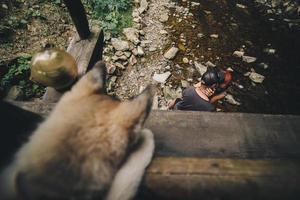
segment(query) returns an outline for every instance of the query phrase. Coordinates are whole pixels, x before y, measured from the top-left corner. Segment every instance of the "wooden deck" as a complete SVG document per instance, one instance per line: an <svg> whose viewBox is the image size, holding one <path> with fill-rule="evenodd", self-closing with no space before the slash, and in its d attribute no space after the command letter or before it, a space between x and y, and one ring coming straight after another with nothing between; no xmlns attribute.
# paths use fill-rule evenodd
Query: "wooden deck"
<svg viewBox="0 0 300 200"><path fill-rule="evenodd" d="M300 199L300 116L229 113L190 112L176 111L155 111L150 114L145 126L154 132L156 145L155 157L146 174L137 199L265 199ZM13 102L14 104L31 111L47 116L54 104ZM27 122L40 121L39 115L33 118L31 112Z"/></svg>

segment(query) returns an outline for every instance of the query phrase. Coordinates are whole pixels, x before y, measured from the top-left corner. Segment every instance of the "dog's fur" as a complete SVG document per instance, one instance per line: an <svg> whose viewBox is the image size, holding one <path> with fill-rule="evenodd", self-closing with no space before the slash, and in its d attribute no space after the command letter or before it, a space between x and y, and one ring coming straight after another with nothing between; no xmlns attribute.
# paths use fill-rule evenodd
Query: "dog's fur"
<svg viewBox="0 0 300 200"><path fill-rule="evenodd" d="M98 62L93 69L80 79L74 87L62 97L47 120L34 132L27 143L18 151L12 164L2 173L0 191L1 199L28 199L33 200L40 199L63 200L73 199L90 200L94 199L125 200L133 197L144 173L145 169L151 160L154 148L153 136L150 130L142 130L143 124L150 110L152 101L152 89L148 88L140 95L132 100L121 102L104 94L105 75L103 71L104 63ZM131 152L137 141L141 141L135 151Z"/></svg>

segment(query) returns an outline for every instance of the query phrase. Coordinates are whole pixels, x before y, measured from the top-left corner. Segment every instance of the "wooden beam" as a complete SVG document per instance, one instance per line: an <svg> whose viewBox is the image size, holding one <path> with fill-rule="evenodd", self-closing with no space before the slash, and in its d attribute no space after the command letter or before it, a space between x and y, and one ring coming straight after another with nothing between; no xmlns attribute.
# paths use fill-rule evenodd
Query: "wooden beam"
<svg viewBox="0 0 300 200"><path fill-rule="evenodd" d="M82 40L88 38L90 34L89 26L85 10L83 5L81 1L79 0L64 0L64 2L69 12L75 26L78 34Z"/></svg>
<svg viewBox="0 0 300 200"><path fill-rule="evenodd" d="M154 132L156 147L155 157L147 171L137 199L220 199L261 199L265 200L300 199L300 178L299 135L300 131L299 116L270 115L228 113L182 112L152 111L146 125ZM12 102L20 107L40 113L44 116L48 115L55 104L47 104L40 102L32 103ZM26 120L26 126L34 125L41 120L37 117L37 120ZM14 125L18 130L22 130L21 121L15 120ZM11 114L15 112L15 116L19 116L20 109L7 111ZM6 113L1 122L6 124ZM7 130L6 132L11 136L11 131ZM25 116L35 116L31 114Z"/></svg>
<svg viewBox="0 0 300 200"><path fill-rule="evenodd" d="M300 116L284 115L271 115L257 114L235 113L218 113L200 112L178 111L163 111L153 110L144 126L152 130L155 136L156 148L156 156L163 156L199 157L230 158L265 159L300 159ZM40 109L44 107L49 113L49 104L37 103L43 105L35 105L31 103L22 103L18 105L32 111L46 113Z"/></svg>
<svg viewBox="0 0 300 200"><path fill-rule="evenodd" d="M291 160L250 160L228 159L217 159L170 157L156 157L147 171L144 182L140 191L139 199L167 199L178 200L187 199L191 200L206 199L234 199L238 200L243 199L280 200L284 199L295 200L300 198L300 162Z"/></svg>
<svg viewBox="0 0 300 200"><path fill-rule="evenodd" d="M89 38L84 40L81 40L78 35L75 35L72 40L69 46L68 47L67 52L71 54L75 59L77 64L79 76L79 78L89 70L97 61L102 59L103 44L104 40L104 35L102 30L100 27L94 26L93 28L92 26L92 31ZM58 91L53 88L47 87L45 95L44 93L43 99L45 102L50 103L56 102L59 100L63 93Z"/></svg>

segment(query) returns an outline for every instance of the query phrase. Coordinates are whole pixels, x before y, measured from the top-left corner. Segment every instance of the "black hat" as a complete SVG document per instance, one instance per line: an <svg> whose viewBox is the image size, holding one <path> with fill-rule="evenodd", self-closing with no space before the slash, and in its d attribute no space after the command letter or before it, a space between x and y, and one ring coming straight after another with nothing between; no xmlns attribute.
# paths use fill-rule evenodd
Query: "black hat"
<svg viewBox="0 0 300 200"><path fill-rule="evenodd" d="M225 77L223 72L222 71L215 68L208 68L208 69L202 76L201 81L204 85L208 86L212 86L214 84L219 84L223 82L224 82Z"/></svg>

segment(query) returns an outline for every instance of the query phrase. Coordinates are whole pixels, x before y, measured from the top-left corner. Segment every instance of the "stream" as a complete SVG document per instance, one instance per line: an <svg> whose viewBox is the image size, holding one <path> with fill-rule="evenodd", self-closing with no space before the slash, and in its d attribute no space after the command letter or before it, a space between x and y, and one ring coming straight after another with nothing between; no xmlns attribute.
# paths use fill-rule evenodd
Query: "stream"
<svg viewBox="0 0 300 200"><path fill-rule="evenodd" d="M176 6L171 9L171 14L166 24L171 34L171 40L175 46L179 47L180 51L174 60L177 68L173 68L170 82L174 85L180 85L182 80L192 80L195 84L201 75L194 67L193 62L206 63L209 61L217 67L223 69L231 68L233 71L233 81L228 91L240 105L232 105L224 100L218 103L217 107L221 110L227 112L265 113L274 114L300 114L300 32L281 25L273 20L262 16L254 5L250 3L244 4L237 1L219 0L194 0L193 2L189 1L176 1ZM236 51L243 51L244 55L256 58L255 62L247 63L241 57L237 57L232 54ZM249 77L249 72L255 72L264 76L265 78L262 83L255 83Z"/></svg>

